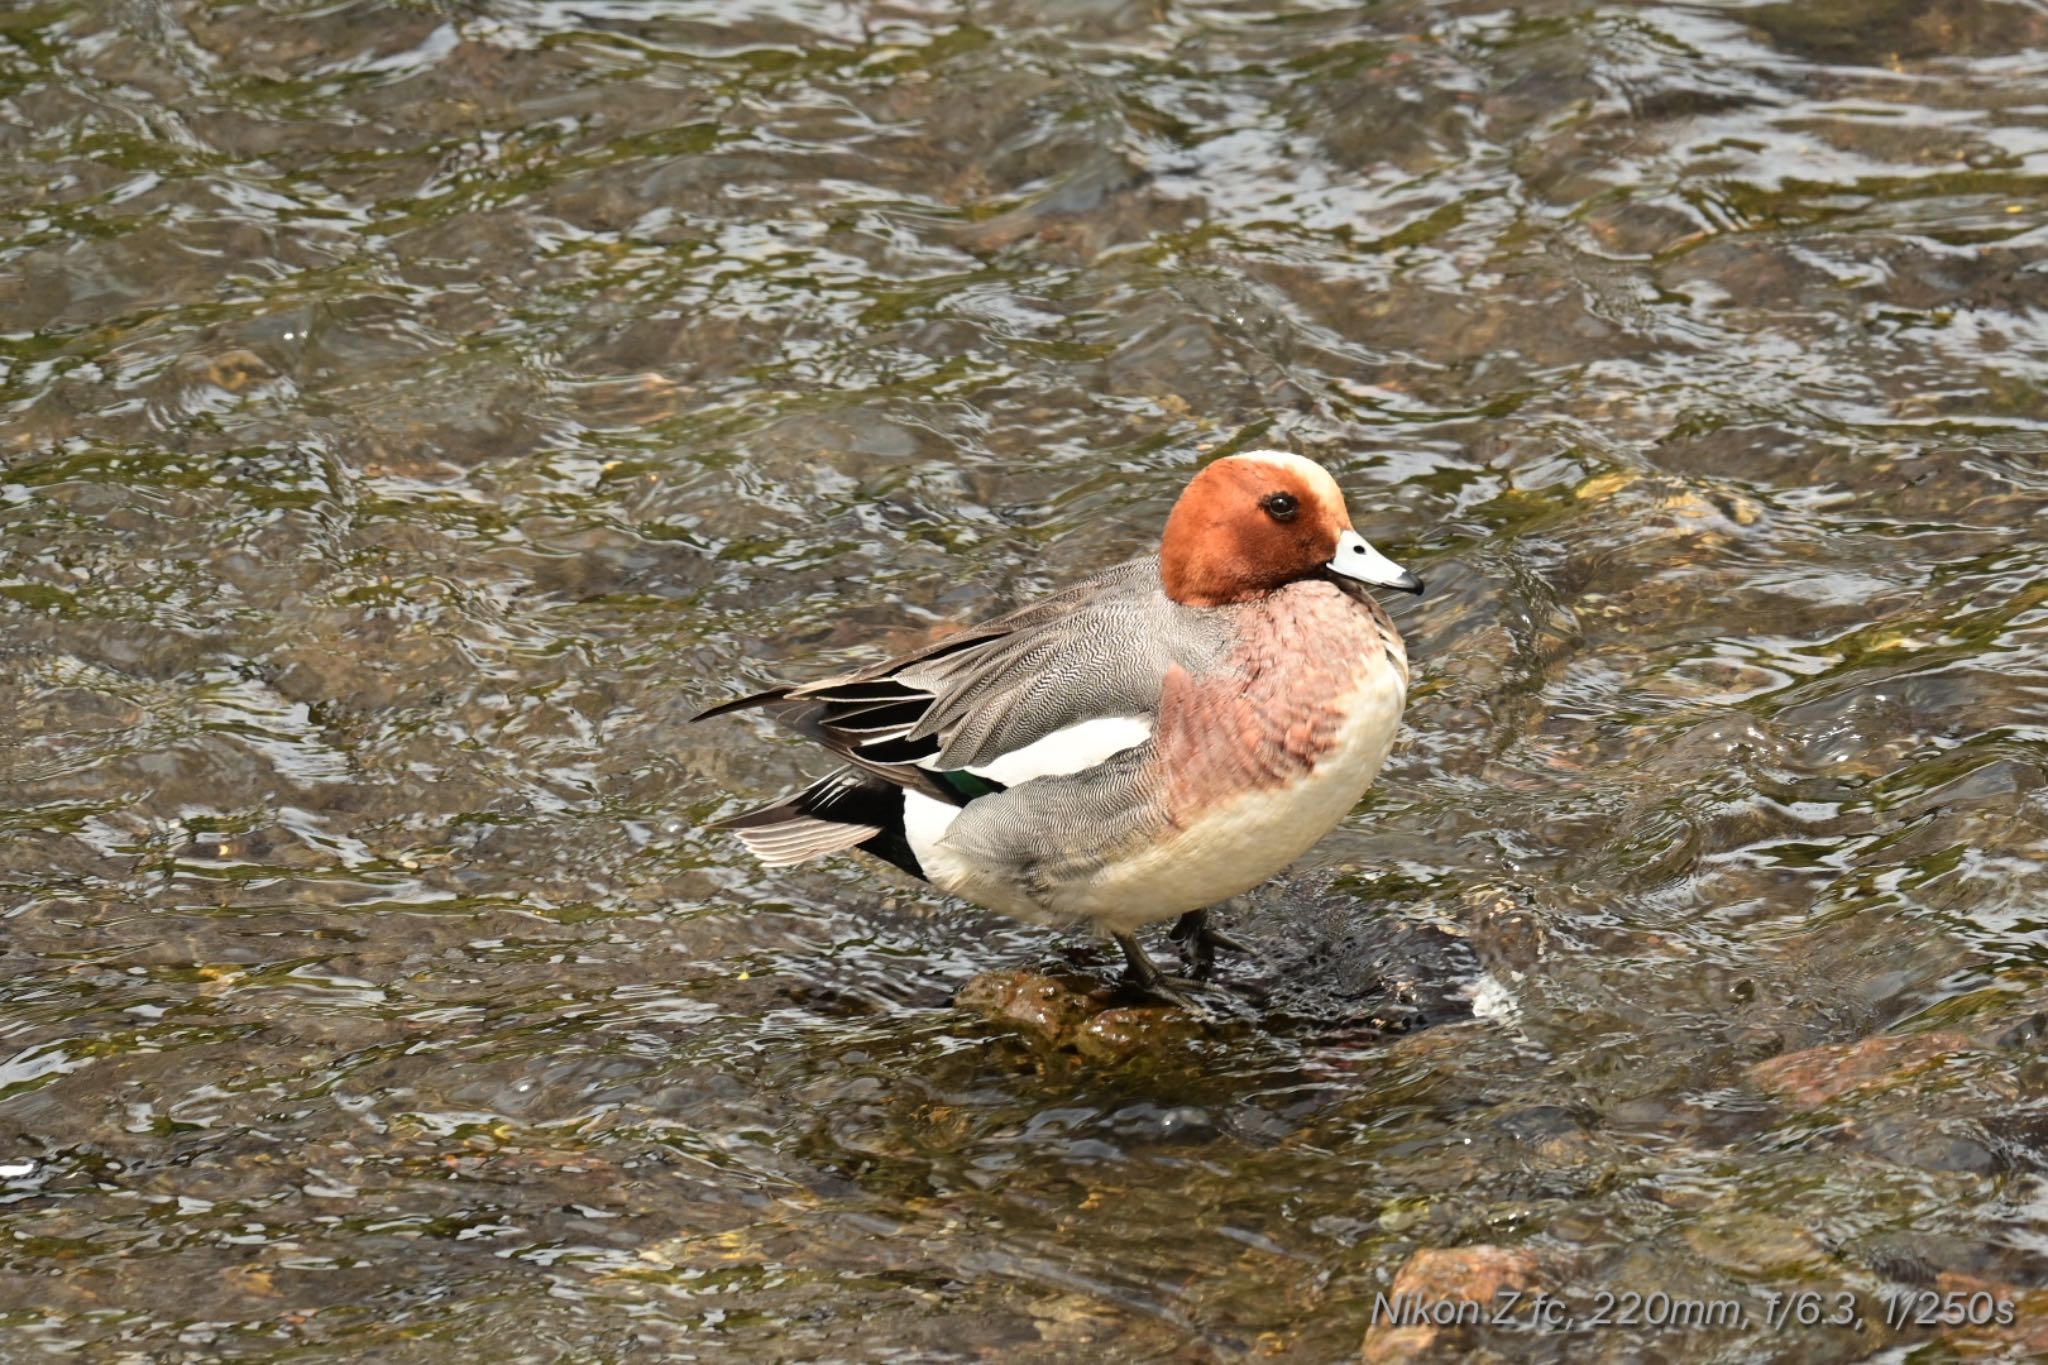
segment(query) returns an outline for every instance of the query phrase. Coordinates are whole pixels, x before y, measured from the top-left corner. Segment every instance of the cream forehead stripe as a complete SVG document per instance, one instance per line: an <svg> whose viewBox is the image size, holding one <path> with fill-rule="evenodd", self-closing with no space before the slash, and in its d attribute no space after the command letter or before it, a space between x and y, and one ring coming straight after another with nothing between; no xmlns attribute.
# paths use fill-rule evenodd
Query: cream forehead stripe
<svg viewBox="0 0 2048 1365"><path fill-rule="evenodd" d="M1291 472L1300 478L1317 499L1340 511L1346 508L1346 501L1340 488L1332 476L1319 464L1300 455L1276 450L1256 450L1239 453L1235 458L1267 464Z"/></svg>

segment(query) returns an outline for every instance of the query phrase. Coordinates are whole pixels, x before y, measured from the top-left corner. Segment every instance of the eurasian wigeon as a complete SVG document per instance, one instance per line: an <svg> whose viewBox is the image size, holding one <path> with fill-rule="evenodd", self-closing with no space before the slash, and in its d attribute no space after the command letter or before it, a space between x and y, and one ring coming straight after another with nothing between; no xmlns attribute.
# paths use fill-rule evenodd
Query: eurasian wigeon
<svg viewBox="0 0 2048 1365"><path fill-rule="evenodd" d="M1220 458L1198 472L1173 506L1157 555L1125 563L1024 608L901 657L811 683L778 687L711 707L696 718L771 706L783 723L845 760L844 766L779 802L722 821L769 867L857 848L977 905L1037 924L1092 923L1120 944L1132 983L1149 994L1175 997L1134 931L1169 918L1205 973L1218 946L1238 946L1206 924L1206 908L1258 885L1309 849L1357 804L1390 752L1409 676L1403 640L1368 586L1420 593L1424 585L1355 532L1339 485L1318 463L1285 452L1257 451Z"/></svg>

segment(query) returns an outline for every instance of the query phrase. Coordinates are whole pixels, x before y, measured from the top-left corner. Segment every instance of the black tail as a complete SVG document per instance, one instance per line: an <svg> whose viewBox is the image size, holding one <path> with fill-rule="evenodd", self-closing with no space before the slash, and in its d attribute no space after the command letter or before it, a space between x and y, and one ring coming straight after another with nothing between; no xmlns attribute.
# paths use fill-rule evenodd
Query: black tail
<svg viewBox="0 0 2048 1365"><path fill-rule="evenodd" d="M697 713L690 718L693 723L718 716L750 708L770 705L785 700L790 689L786 686L780 686L758 693L744 696L711 706Z"/></svg>
<svg viewBox="0 0 2048 1365"><path fill-rule="evenodd" d="M904 788L848 766L773 804L719 822L711 827L734 830L765 866L787 866L855 847L922 879L925 875L907 843L903 820Z"/></svg>

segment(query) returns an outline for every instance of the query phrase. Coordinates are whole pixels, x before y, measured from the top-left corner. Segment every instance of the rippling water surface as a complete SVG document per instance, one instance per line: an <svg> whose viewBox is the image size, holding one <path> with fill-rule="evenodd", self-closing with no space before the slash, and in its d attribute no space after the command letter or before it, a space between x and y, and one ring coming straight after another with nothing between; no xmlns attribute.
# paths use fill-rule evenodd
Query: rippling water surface
<svg viewBox="0 0 2048 1365"><path fill-rule="evenodd" d="M0 1355L152 1360L765 1359L1445 1356L1854 1359L1891 1346L2014 1356L2048 1346L2048 544L2048 10L2000 0L1761 4L862 3L478 0L25 0L0 19ZM1201 457L1257 444L1299 449L1338 470L1365 532L1431 580L1428 599L1395 605L1418 667L1405 737L1375 793L1300 868L1230 910L1260 960L1226 964L1218 1019L1083 1052L953 1002L978 971L1108 972L1099 946L990 918L844 861L768 874L703 823L818 770L816 755L752 722L687 727L696 707L794 668L866 660L1145 548ZM1743 1305L1712 1326L1367 1337L1374 1294L1495 1286ZM2007 1326L1888 1326L1876 1296L1915 1287L2012 1301ZM1771 1294L1863 1295L1863 1329L1771 1325Z"/></svg>

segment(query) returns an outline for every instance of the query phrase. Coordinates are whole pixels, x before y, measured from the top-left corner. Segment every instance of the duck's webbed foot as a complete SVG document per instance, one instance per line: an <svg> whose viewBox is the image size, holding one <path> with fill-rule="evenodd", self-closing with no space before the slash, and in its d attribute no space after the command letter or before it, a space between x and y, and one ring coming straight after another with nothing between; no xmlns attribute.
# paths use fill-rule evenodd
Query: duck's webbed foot
<svg viewBox="0 0 2048 1365"><path fill-rule="evenodd" d="M1213 970L1218 949L1251 955L1253 950L1209 922L1209 910L1205 908L1187 912L1178 919L1170 933L1171 939L1180 945L1183 956L1188 960L1193 977L1197 980L1206 980Z"/></svg>
<svg viewBox="0 0 2048 1365"><path fill-rule="evenodd" d="M1149 998L1198 1013L1207 1012L1181 989L1189 983L1164 973L1146 953L1135 936L1127 932L1116 932L1112 936L1125 955L1127 966L1122 980L1128 987Z"/></svg>

